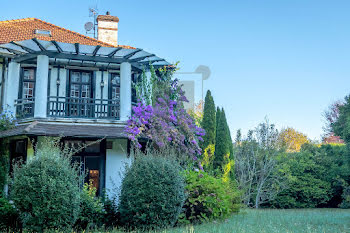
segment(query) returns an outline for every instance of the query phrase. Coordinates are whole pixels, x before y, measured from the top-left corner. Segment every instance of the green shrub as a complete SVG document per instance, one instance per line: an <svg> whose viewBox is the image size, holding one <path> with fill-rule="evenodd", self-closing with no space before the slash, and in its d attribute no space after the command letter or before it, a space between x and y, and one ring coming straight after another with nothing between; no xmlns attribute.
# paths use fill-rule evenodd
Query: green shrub
<svg viewBox="0 0 350 233"><path fill-rule="evenodd" d="M110 198L106 195L103 199L104 213L103 223L106 228L113 228L119 225L120 225L120 214L118 210L117 202L116 197Z"/></svg>
<svg viewBox="0 0 350 233"><path fill-rule="evenodd" d="M2 139L0 141L0 197L4 196L3 195L4 186L7 184L7 180L9 164L9 155L7 146L8 140Z"/></svg>
<svg viewBox="0 0 350 233"><path fill-rule="evenodd" d="M233 184L229 181L226 182L222 179L211 176L205 172L201 171L199 172L186 170L185 175L186 173L186 190L188 194L188 197L184 205L184 211L180 217L179 223L198 223L210 220L224 218L229 216L233 213L239 211L240 203L239 193Z"/></svg>
<svg viewBox="0 0 350 233"><path fill-rule="evenodd" d="M166 158L146 155L136 158L132 165L126 171L125 177L123 181L121 189L119 209L121 217L121 221L122 225L129 229L134 228L142 230L158 229L173 226L176 222L181 211L185 198L184 190L185 186L184 180L180 173L180 168L175 161L167 160Z"/></svg>
<svg viewBox="0 0 350 233"><path fill-rule="evenodd" d="M13 204L11 204L8 200L4 198L0 198L0 231L4 231L17 232L20 228L20 224L19 217L18 213Z"/></svg>
<svg viewBox="0 0 350 233"><path fill-rule="evenodd" d="M103 224L104 211L102 202L101 202L100 198L96 197L96 188L91 185L87 184L84 184L84 186L80 196L80 213L77 220L75 224L75 228L79 230L83 230L95 228L102 226Z"/></svg>
<svg viewBox="0 0 350 233"><path fill-rule="evenodd" d="M30 231L36 231L41 232L47 229L54 229L65 230L71 228L75 222L79 214L80 194L79 185L81 181L78 175L80 171L78 167L72 166L70 157L62 155L56 141L50 141L46 138L43 142L38 144L36 150L36 156L28 160L26 164L14 167L14 174L13 185L11 193L11 197L16 207L19 211L21 220L24 227Z"/></svg>
<svg viewBox="0 0 350 233"><path fill-rule="evenodd" d="M343 200L341 204L340 203L340 208L349 209L350 209L350 186L346 186L348 187L344 187L342 197Z"/></svg>

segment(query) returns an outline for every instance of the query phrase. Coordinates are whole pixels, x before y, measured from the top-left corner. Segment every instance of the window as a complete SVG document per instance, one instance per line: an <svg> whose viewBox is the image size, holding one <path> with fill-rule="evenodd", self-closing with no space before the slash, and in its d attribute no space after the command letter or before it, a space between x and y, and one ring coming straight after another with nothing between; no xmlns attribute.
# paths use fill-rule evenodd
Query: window
<svg viewBox="0 0 350 233"><path fill-rule="evenodd" d="M120 100L120 77L119 73L113 73L111 74L110 87L110 99L115 100Z"/></svg>
<svg viewBox="0 0 350 233"><path fill-rule="evenodd" d="M92 72L84 71L71 71L70 74L69 97L70 97L69 112L70 116L85 117L89 117L93 114L91 102L92 94Z"/></svg>
<svg viewBox="0 0 350 233"><path fill-rule="evenodd" d="M33 68L23 68L23 81L22 90L22 94L21 98L24 99L30 99L34 97L35 85L35 69Z"/></svg>
<svg viewBox="0 0 350 233"><path fill-rule="evenodd" d="M135 84L136 84L136 83L141 81L140 78L141 80L141 75L137 73L133 73L132 76L132 83ZM137 101L137 97L136 90L133 84L132 89L132 103L134 103L134 105Z"/></svg>
<svg viewBox="0 0 350 233"><path fill-rule="evenodd" d="M26 161L27 157L27 140L25 139L21 139L19 140L14 140L10 142L10 172L14 171L13 170L13 164L18 163L23 163Z"/></svg>
<svg viewBox="0 0 350 233"><path fill-rule="evenodd" d="M35 32L35 34L43 36L51 36L51 31L49 30L36 29Z"/></svg>
<svg viewBox="0 0 350 233"><path fill-rule="evenodd" d="M109 115L112 117L118 117L119 115L119 107L118 107L114 105L118 105L120 102L120 74L118 73L112 73L110 74L109 91L109 99L112 100L108 102L113 106L110 106L109 109Z"/></svg>
<svg viewBox="0 0 350 233"><path fill-rule="evenodd" d="M19 101L18 102L17 111L20 115L20 117L28 117L33 116L34 110L35 85L35 82L36 68L22 68L21 73L20 80L20 86L18 96Z"/></svg>

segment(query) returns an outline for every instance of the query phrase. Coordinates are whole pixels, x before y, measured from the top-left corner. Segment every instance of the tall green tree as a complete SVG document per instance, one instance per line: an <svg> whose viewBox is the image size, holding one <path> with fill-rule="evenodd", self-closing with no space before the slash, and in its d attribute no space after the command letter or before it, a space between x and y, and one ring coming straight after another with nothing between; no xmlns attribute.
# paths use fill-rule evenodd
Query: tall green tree
<svg viewBox="0 0 350 233"><path fill-rule="evenodd" d="M225 162L225 155L226 155L231 152L229 146L228 141L228 137L227 128L228 130L227 123L225 113L223 109L218 109L217 114L217 125L216 136L215 153L215 157L213 163L213 165L214 169L221 168L222 168Z"/></svg>
<svg viewBox="0 0 350 233"><path fill-rule="evenodd" d="M202 123L202 127L205 131L205 135L203 138L203 142L200 144L203 151L207 146L211 144L215 144L216 130L216 115L215 104L212 96L210 90L208 90L206 94L204 106L203 117Z"/></svg>
<svg viewBox="0 0 350 233"><path fill-rule="evenodd" d="M229 125L228 125L224 109L222 107L222 111L224 123L226 126L226 140L228 145L227 145L229 149L230 157L233 158L233 143L230 131Z"/></svg>
<svg viewBox="0 0 350 233"><path fill-rule="evenodd" d="M350 142L350 95L349 95L345 97L345 101L343 105L339 106L339 112L338 119L333 123L331 125L332 128L334 133L338 136L340 136L348 145Z"/></svg>

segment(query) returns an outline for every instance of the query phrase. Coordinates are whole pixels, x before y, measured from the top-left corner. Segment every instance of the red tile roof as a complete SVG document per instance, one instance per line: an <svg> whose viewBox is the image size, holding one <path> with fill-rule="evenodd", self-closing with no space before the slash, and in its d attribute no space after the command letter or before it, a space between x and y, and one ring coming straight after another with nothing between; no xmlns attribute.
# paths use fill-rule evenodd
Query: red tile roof
<svg viewBox="0 0 350 233"><path fill-rule="evenodd" d="M0 21L0 44L7 43L14 41L21 41L36 38L40 40L52 41L53 40L60 42L69 43L78 43L88 45L98 45L106 47L116 47L112 45L81 34L61 27L55 25L35 18L26 18L22 19L4 21ZM47 30L51 31L51 36L47 35L41 35L35 34L35 30ZM129 48L134 48L130 46L118 45L118 47Z"/></svg>

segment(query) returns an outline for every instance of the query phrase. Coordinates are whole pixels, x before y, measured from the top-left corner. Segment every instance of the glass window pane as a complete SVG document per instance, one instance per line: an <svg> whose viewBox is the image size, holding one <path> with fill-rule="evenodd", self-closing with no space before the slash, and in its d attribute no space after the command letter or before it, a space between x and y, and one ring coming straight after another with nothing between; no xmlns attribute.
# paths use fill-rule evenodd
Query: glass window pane
<svg viewBox="0 0 350 233"><path fill-rule="evenodd" d="M80 82L80 72L72 72L71 75L71 81L74 82Z"/></svg>
<svg viewBox="0 0 350 233"><path fill-rule="evenodd" d="M22 98L25 99L32 98L34 95L34 83L32 82L23 82L23 91Z"/></svg>
<svg viewBox="0 0 350 233"><path fill-rule="evenodd" d="M120 78L119 74L112 74L112 81L111 79L112 85L120 85Z"/></svg>
<svg viewBox="0 0 350 233"><path fill-rule="evenodd" d="M71 91L70 96L73 97L80 97L79 94L79 85L75 84L72 84L71 87Z"/></svg>
<svg viewBox="0 0 350 233"><path fill-rule="evenodd" d="M81 97L84 98L90 98L90 85L82 85L82 90Z"/></svg>
<svg viewBox="0 0 350 233"><path fill-rule="evenodd" d="M24 69L23 72L23 79L28 80L34 80L34 69Z"/></svg>
<svg viewBox="0 0 350 233"><path fill-rule="evenodd" d="M90 82L90 73L87 73L83 72L82 75L82 82Z"/></svg>

